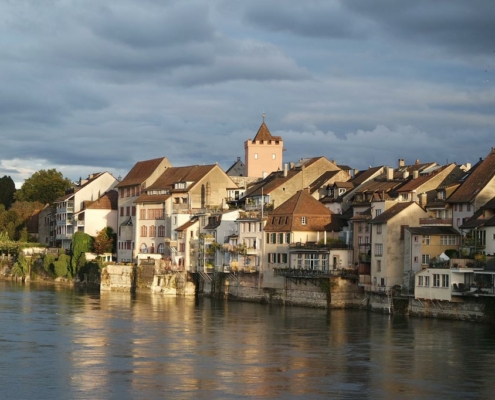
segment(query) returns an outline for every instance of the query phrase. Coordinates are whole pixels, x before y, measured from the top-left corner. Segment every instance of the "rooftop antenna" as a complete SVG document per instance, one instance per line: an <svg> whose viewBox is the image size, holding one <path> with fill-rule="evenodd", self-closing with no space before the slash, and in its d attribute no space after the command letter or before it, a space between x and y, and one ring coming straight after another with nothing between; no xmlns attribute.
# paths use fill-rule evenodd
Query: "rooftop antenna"
<svg viewBox="0 0 495 400"><path fill-rule="evenodd" d="M262 114L263 124L265 121L265 117L266 115L264 111Z"/></svg>

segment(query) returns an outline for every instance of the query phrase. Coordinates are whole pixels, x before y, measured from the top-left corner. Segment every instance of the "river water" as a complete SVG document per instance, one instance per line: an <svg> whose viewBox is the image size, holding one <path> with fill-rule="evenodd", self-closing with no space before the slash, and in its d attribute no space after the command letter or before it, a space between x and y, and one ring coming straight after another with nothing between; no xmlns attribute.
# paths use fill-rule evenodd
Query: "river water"
<svg viewBox="0 0 495 400"><path fill-rule="evenodd" d="M247 399L255 398L303 399L398 399L403 398L492 399L495 391L495 328L489 325L428 319L401 318L350 310L325 310L277 306L142 294L89 292L63 287L28 285L0 282L0 398L5 399Z"/></svg>

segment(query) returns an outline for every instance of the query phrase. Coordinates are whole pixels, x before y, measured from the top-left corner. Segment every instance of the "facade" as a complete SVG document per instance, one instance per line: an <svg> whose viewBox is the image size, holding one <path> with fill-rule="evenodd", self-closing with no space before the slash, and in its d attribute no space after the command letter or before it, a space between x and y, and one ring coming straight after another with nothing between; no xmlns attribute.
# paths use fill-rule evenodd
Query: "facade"
<svg viewBox="0 0 495 400"><path fill-rule="evenodd" d="M265 123L264 119L255 137L246 141L244 145L245 149L245 167L246 169L245 176L263 178L273 171L281 170L283 163L283 139L279 136L272 136Z"/></svg>
<svg viewBox="0 0 495 400"><path fill-rule="evenodd" d="M94 201L85 202L82 209L78 213L74 213L74 217L75 231L83 232L92 236L96 236L98 232L107 227L111 227L115 234L118 230L118 192L115 190L110 190Z"/></svg>
<svg viewBox="0 0 495 400"><path fill-rule="evenodd" d="M87 201L92 202L97 200L104 194L115 187L118 183L117 179L107 172L91 174L86 180L82 180L71 189L66 195L61 197L54 202L55 208L55 216L56 244L65 250L69 250L72 242L72 236L77 230L77 223L74 217L83 209Z"/></svg>
<svg viewBox="0 0 495 400"><path fill-rule="evenodd" d="M137 162L122 181L116 186L119 192L118 207L118 235L117 258L119 262L135 262L136 242L135 228L136 222L136 208L135 201L148 186L155 182L158 177L168 168L172 166L166 157Z"/></svg>

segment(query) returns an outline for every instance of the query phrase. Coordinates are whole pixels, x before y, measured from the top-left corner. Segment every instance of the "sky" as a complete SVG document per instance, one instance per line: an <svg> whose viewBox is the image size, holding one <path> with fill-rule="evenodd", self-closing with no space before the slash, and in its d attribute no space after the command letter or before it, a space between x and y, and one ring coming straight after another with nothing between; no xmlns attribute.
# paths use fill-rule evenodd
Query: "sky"
<svg viewBox="0 0 495 400"><path fill-rule="evenodd" d="M284 138L284 163L318 155L359 170L378 165L397 166L397 160L462 164L484 158L495 144L495 2L491 0L305 0L197 0L4 0L0 4L0 176L11 176L18 187L37 170L54 168L73 181L104 170L123 178L136 162L166 156L174 166L217 163L225 170L244 154L244 142L254 137L262 122L262 114L271 133Z"/></svg>

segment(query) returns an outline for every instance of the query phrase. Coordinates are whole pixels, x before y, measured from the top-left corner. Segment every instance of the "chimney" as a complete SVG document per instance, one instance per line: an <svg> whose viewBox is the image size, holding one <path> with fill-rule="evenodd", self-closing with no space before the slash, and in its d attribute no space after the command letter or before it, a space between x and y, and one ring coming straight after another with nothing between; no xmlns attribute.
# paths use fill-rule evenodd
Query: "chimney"
<svg viewBox="0 0 495 400"><path fill-rule="evenodd" d="M419 195L419 205L423 208L425 208L427 201L427 194L424 192Z"/></svg>
<svg viewBox="0 0 495 400"><path fill-rule="evenodd" d="M353 173L353 177L358 176L356 175L360 172L359 171L358 169L354 169Z"/></svg>
<svg viewBox="0 0 495 400"><path fill-rule="evenodd" d="M284 175L282 176L287 177L288 170L288 166L286 162L284 165Z"/></svg>
<svg viewBox="0 0 495 400"><path fill-rule="evenodd" d="M417 158L415 164L418 165L420 164L420 160L418 159Z"/></svg>
<svg viewBox="0 0 495 400"><path fill-rule="evenodd" d="M289 166L291 170L294 169L295 164L293 163L295 162L291 162L290 161Z"/></svg>
<svg viewBox="0 0 495 400"><path fill-rule="evenodd" d="M419 175L419 171L418 170L414 170L416 171L413 171L413 179L417 179Z"/></svg>
<svg viewBox="0 0 495 400"><path fill-rule="evenodd" d="M268 172L264 171L262 173L262 179L265 179L267 177L267 173Z"/></svg>
<svg viewBox="0 0 495 400"><path fill-rule="evenodd" d="M398 167L400 168L405 166L405 162L404 159L398 159Z"/></svg>
<svg viewBox="0 0 495 400"><path fill-rule="evenodd" d="M237 161L240 161L241 159L241 157L237 157Z"/></svg>
<svg viewBox="0 0 495 400"><path fill-rule="evenodd" d="M407 179L409 176L409 171L407 170L406 169L403 173L403 179Z"/></svg>
<svg viewBox="0 0 495 400"><path fill-rule="evenodd" d="M472 165L471 166L471 162L470 164L469 162L465 164L465 171L469 171L470 170Z"/></svg>
<svg viewBox="0 0 495 400"><path fill-rule="evenodd" d="M393 179L394 173L394 169L388 166L386 168L386 178L388 181L392 181Z"/></svg>

